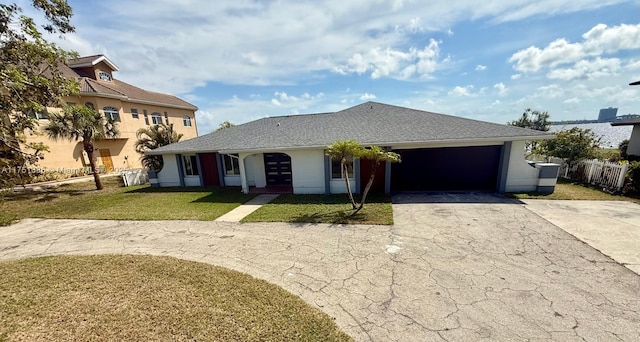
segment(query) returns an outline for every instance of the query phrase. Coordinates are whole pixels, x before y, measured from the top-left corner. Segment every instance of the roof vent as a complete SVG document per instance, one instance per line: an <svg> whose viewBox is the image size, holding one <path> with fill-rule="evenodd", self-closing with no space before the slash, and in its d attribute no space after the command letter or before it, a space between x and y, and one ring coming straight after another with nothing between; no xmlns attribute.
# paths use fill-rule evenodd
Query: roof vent
<svg viewBox="0 0 640 342"><path fill-rule="evenodd" d="M280 125L279 121L276 125L278 128Z"/></svg>

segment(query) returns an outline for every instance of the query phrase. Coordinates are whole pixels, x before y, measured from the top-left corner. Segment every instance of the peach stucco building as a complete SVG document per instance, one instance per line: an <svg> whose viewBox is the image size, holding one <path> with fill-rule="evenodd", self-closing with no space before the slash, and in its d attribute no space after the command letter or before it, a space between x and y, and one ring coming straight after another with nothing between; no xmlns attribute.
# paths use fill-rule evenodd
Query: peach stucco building
<svg viewBox="0 0 640 342"><path fill-rule="evenodd" d="M67 103L90 106L105 116L115 119L120 135L115 139L102 140L95 142L96 151L94 155L98 165L102 165L108 171L141 168L140 156L134 149L138 129L161 123L172 124L177 132L183 134L183 140L198 136L195 118L197 107L175 96L145 90L115 79L113 73L119 69L104 55L95 55L68 61L68 66L61 65L65 77L76 79L80 86L80 92L78 96L65 98ZM43 127L48 123L47 114L60 108L48 108L46 113L35 114L40 124L40 132L28 135L28 142L42 142L49 147L50 152L45 152L38 166L43 168L56 170L81 168L90 165L83 150L81 141L52 141L44 134Z"/></svg>

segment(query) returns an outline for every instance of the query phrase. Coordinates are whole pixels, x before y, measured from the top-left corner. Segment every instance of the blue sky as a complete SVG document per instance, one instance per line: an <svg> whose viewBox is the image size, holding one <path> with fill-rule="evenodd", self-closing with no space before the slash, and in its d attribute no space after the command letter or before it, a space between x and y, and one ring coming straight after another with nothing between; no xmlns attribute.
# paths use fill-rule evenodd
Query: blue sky
<svg viewBox="0 0 640 342"><path fill-rule="evenodd" d="M82 55L105 53L120 69L115 77L143 88L175 94L198 106L197 121L200 135L207 133L226 120L237 124L267 116L336 111L370 100L499 123L515 119L527 108L547 110L553 120L596 118L600 107L619 107L619 114L640 113L640 87L631 87L627 84L640 79L640 5L637 1L595 0L490 1L402 1L349 0L311 1L220 0L214 1L138 0L87 1L71 0L76 32L57 43Z"/></svg>

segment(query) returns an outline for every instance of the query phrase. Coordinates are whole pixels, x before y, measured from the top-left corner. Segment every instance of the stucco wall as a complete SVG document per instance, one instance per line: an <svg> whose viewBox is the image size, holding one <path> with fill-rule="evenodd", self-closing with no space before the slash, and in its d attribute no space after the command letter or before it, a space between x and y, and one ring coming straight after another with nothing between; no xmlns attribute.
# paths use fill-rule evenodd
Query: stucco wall
<svg viewBox="0 0 640 342"><path fill-rule="evenodd" d="M185 176L184 178L185 186L201 186L199 176Z"/></svg>
<svg viewBox="0 0 640 342"><path fill-rule="evenodd" d="M640 156L640 125L636 124L633 128L627 151L627 154L630 155Z"/></svg>
<svg viewBox="0 0 640 342"><path fill-rule="evenodd" d="M293 175L292 180L294 193L299 194L322 194L325 192L324 175L324 153L322 149L308 150L285 151L291 157L292 163L292 171Z"/></svg>
<svg viewBox="0 0 640 342"><path fill-rule="evenodd" d="M180 186L180 182L178 170L178 165L176 161L176 157L173 153L168 155L163 155L164 165L162 170L158 174L158 180L159 186L164 187Z"/></svg>
<svg viewBox="0 0 640 342"><path fill-rule="evenodd" d="M116 124L120 134L117 140L104 140L96 143L97 147L109 148L115 170L142 168L139 159L140 155L134 150L134 144L137 140L136 131L141 128L150 127L145 123L143 111L147 111L149 118L152 112L158 112L162 114L163 122L167 122L163 114L166 112L170 124L174 124L174 129L179 133L183 134L182 140L186 140L197 136L197 132L194 112L189 110L129 102L118 99L95 96L78 96L65 98L65 102L83 105L90 102L99 113L104 113L103 107L112 107L117 108L121 121ZM38 120L39 126L38 131L33 134L27 132L26 136L29 143L41 142L48 146L51 151L44 154L44 159L38 163L40 167L57 170L64 168L80 168L84 166L82 160L82 147L78 148L78 142L65 140L53 141L48 138L44 131L44 127L49 123L48 119ZM182 116L191 116L192 126L184 126ZM137 109L139 118L134 120L131 113L132 108ZM61 108L47 107L48 113L59 112ZM98 153L96 153L97 166L103 164ZM84 154L85 164L89 162Z"/></svg>
<svg viewBox="0 0 640 342"><path fill-rule="evenodd" d="M524 157L525 151L525 141L514 141L512 143L510 156L508 166L508 170L505 187L505 192L535 191L538 184L538 176L539 170L527 163Z"/></svg>

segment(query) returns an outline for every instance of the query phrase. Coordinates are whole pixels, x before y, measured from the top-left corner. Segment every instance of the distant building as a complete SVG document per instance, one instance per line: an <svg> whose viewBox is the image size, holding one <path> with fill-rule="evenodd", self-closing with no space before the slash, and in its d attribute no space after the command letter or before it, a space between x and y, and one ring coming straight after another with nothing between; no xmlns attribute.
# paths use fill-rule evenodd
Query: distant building
<svg viewBox="0 0 640 342"><path fill-rule="evenodd" d="M616 120L616 119L618 108L608 107L610 108L606 108L600 109L598 118L598 122L602 123L605 122L612 122Z"/></svg>

